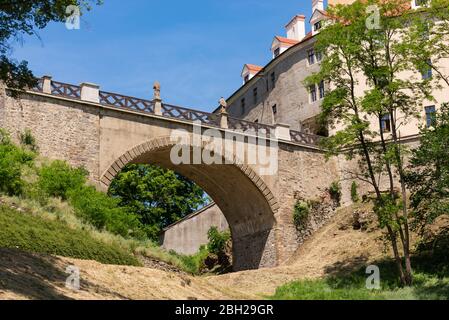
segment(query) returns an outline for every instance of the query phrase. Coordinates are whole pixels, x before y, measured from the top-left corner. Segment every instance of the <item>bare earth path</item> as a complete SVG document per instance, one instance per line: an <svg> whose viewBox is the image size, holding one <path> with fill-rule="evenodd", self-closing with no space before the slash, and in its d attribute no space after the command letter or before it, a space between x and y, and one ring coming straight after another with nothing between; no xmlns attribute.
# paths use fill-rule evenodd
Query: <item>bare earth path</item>
<svg viewBox="0 0 449 320"><path fill-rule="evenodd" d="M274 293L276 287L290 281L306 278L314 278L364 265L371 260L382 256L382 244L376 238L380 235L375 232L365 232L354 230L350 227L352 211L343 210L304 244L284 266L275 268L241 272L219 276L197 277L147 268L105 265L95 262L30 254L8 249L0 249L0 299L205 299L261 299ZM74 291L65 287L65 281L68 275L65 271L70 264L79 267L81 276L81 290Z"/></svg>

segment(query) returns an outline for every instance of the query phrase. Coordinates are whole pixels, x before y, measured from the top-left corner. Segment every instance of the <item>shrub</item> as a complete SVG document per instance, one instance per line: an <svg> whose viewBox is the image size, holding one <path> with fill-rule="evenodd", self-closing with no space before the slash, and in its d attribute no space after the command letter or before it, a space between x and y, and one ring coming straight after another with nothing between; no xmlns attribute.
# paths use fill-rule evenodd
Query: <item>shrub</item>
<svg viewBox="0 0 449 320"><path fill-rule="evenodd" d="M25 165L31 164L35 156L32 152L27 151L8 143L6 139L1 139L7 143L3 144L0 144L0 192L4 192L10 195L21 195L24 189L25 183L22 178L22 172Z"/></svg>
<svg viewBox="0 0 449 320"><path fill-rule="evenodd" d="M38 148L37 143L35 138L32 134L30 129L26 129L25 132L20 134L20 141L22 145L23 146L34 152L38 152Z"/></svg>
<svg viewBox="0 0 449 320"><path fill-rule="evenodd" d="M9 133L6 130L2 128L0 128L0 145L7 145L11 144L11 141Z"/></svg>
<svg viewBox="0 0 449 320"><path fill-rule="evenodd" d="M309 204L303 201L298 200L295 205L294 207L294 211L293 216L294 225L298 228L304 224L307 220L309 216L310 210Z"/></svg>
<svg viewBox="0 0 449 320"><path fill-rule="evenodd" d="M25 251L63 256L89 260L95 260L101 263L123 265L140 265L135 257L117 245L111 244L107 244L93 238L87 231L71 229L63 221L52 221L35 216L21 213L0 205L0 247L18 249Z"/></svg>
<svg viewBox="0 0 449 320"><path fill-rule="evenodd" d="M354 203L360 202L358 201L360 200L359 198L357 188L358 190L358 186L356 182L354 181L353 180L351 187L351 198Z"/></svg>
<svg viewBox="0 0 449 320"><path fill-rule="evenodd" d="M180 254L170 249L169 254L176 258L180 260L182 269L191 274L198 275L203 271L205 259L209 256L209 251L206 246L201 246L199 250L196 254L192 255L184 255Z"/></svg>
<svg viewBox="0 0 449 320"><path fill-rule="evenodd" d="M220 232L217 227L214 226L209 229L208 234L208 238L209 242L207 246L209 252L213 253L218 255L219 254L225 251L226 245L229 240L230 240L231 236L230 232L228 231Z"/></svg>
<svg viewBox="0 0 449 320"><path fill-rule="evenodd" d="M132 237L141 238L145 236L140 228L141 225L136 215L128 212L126 208L120 207L118 205L118 200L112 198L103 193L98 191L93 186L83 186L76 189L73 189L68 192L69 203L74 207L77 215L85 221L91 224L98 229L105 229L110 232L116 234L126 237Z"/></svg>
<svg viewBox="0 0 449 320"><path fill-rule="evenodd" d="M342 190L340 182L336 181L332 182L329 188L329 193L332 199L338 203L339 205L341 198L341 190Z"/></svg>
<svg viewBox="0 0 449 320"><path fill-rule="evenodd" d="M72 168L65 161L56 160L47 165L44 165L39 169L38 174L39 178L37 184L39 189L44 192L49 196L55 197L59 197L64 200L67 200L68 192L73 189L78 189L86 183L87 171L81 168Z"/></svg>

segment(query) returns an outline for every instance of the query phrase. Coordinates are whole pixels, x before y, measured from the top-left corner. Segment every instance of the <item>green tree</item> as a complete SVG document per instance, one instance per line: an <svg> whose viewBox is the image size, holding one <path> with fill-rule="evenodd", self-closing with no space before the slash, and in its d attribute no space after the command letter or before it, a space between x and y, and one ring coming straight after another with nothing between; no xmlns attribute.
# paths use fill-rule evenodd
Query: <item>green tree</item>
<svg viewBox="0 0 449 320"><path fill-rule="evenodd" d="M407 23L410 27L407 33L404 34L404 39L406 44L403 49L418 71L432 70L433 76L432 78L438 86L442 84L449 87L449 74L444 70L445 65L439 63L444 59L449 59L449 0L433 0L428 2L426 6L422 6L418 12L411 12L407 18Z"/></svg>
<svg viewBox="0 0 449 320"><path fill-rule="evenodd" d="M350 5L333 7L328 10L333 22L326 25L317 37L316 50L324 53L320 71L306 79L306 84L310 85L325 81L331 85L325 97L322 106L321 120L336 132L322 143L331 155L345 154L348 158L358 160L359 170L347 173L351 176L371 185L374 192L374 207L381 228L386 230L386 237L390 241L402 284L409 286L412 282L412 270L410 256L409 216L406 191L404 163L403 158L407 151L400 139L400 127L419 117L423 99L431 99L432 82L416 74L405 79L403 75L405 71L415 70L415 64L407 57L407 53L412 47L404 36L406 22L410 21L408 13L404 10L409 4L409 0L393 0L387 1L375 0L359 1ZM388 189L385 193L381 188L380 177L388 180ZM372 8L376 8L378 15L378 22ZM368 88L361 92L360 87L366 84ZM399 183L394 179L395 173L399 178Z"/></svg>
<svg viewBox="0 0 449 320"><path fill-rule="evenodd" d="M119 205L138 215L140 220L147 228L148 236L154 240L157 240L161 229L175 222L189 214L194 212L208 201L202 189L192 182L170 170L166 170L156 166L140 164L133 164L125 167L117 176L112 183L109 190L109 195L119 200Z"/></svg>
<svg viewBox="0 0 449 320"><path fill-rule="evenodd" d="M17 41L22 39L23 35L37 35L38 30L46 27L49 22L61 22L65 21L67 16L66 8L71 5L79 6L80 11L90 10L90 3L100 4L102 0L4 0L0 2L0 82L4 82L8 87L13 88L22 89L26 87L35 85L36 81L32 73L29 69L26 61L18 62L11 57L12 48L12 44Z"/></svg>
<svg viewBox="0 0 449 320"><path fill-rule="evenodd" d="M424 127L421 129L420 146L412 151L412 155L407 176L407 182L408 186L411 191L411 203L415 220L415 226L419 231L423 232L426 225L430 224L438 217L444 214L449 214L449 105L445 104L435 116L433 127Z"/></svg>

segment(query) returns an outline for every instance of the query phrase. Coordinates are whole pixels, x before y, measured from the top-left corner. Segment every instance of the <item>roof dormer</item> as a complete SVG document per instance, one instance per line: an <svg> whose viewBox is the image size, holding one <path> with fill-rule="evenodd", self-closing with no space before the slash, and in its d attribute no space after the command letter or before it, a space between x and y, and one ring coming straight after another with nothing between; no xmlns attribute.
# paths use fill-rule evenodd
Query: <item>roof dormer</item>
<svg viewBox="0 0 449 320"><path fill-rule="evenodd" d="M243 81L244 84L253 78L256 74L260 72L263 68L259 66L251 64L245 64L244 66L241 74Z"/></svg>
<svg viewBox="0 0 449 320"><path fill-rule="evenodd" d="M326 12L324 9L324 1L322 0L312 0L313 12L310 21L312 31L312 35L316 35L320 30L323 26L324 22L326 18Z"/></svg>
<svg viewBox="0 0 449 320"><path fill-rule="evenodd" d="M273 41L272 43L271 50L273 55L273 59L277 57L291 47L296 44L299 43L299 40L291 39L279 36L275 36Z"/></svg>

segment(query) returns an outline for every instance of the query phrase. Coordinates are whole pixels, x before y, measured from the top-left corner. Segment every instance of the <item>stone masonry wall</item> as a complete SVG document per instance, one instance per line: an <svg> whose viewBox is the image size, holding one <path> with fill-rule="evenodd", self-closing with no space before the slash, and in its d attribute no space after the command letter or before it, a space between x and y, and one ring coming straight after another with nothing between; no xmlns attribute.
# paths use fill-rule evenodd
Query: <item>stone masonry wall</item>
<svg viewBox="0 0 449 320"><path fill-rule="evenodd" d="M293 209L295 204L298 199L312 200L322 199L328 192L327 190L333 181L339 181L339 176L338 165L334 158L326 161L323 152L302 148L298 146L286 145L280 145L279 160L279 186L277 191L279 199L280 208L276 217L278 228L277 237L279 260L280 263L286 261L297 248L300 242L298 238L298 233L293 221ZM328 209L323 211L323 215L330 216L329 214L324 212Z"/></svg>
<svg viewBox="0 0 449 320"><path fill-rule="evenodd" d="M94 107L83 104L44 97L32 96L25 94L18 100L6 95L4 107L0 99L0 126L9 131L13 140L17 142L20 134L29 128L37 141L39 151L42 155L51 159L64 159L74 166L83 166L89 171L91 178L96 182L99 178L98 166L99 160L99 108Z"/></svg>

